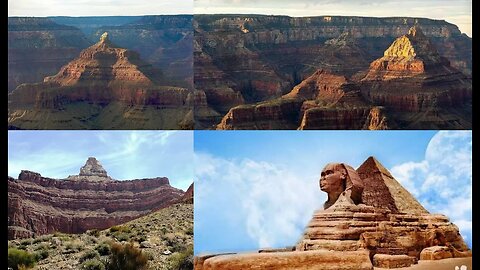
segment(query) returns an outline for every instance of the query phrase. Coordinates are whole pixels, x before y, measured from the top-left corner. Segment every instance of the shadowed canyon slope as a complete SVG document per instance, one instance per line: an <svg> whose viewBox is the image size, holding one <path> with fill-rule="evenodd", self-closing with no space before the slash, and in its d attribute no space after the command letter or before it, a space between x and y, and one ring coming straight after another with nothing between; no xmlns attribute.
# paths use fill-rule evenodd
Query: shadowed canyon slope
<svg viewBox="0 0 480 270"><path fill-rule="evenodd" d="M359 168L355 169L345 163L329 163L323 169L319 183L320 189L328 194L327 200L321 209L315 211L303 234L294 247L271 249L262 249L257 252L232 254L205 254L195 257L195 270L250 269L254 268L291 270L296 269L351 269L372 270L376 268L396 268L409 267L416 264L422 265L426 261L431 261L431 269L439 269L443 259L472 257L472 253L461 236L458 227L442 214L430 214L394 177L375 157L369 157Z"/></svg>
<svg viewBox="0 0 480 270"><path fill-rule="evenodd" d="M28 171L22 171L17 179L9 177L8 182L8 239L29 237L56 232L75 233L81 233L91 229L104 229L139 217L179 202L191 200L191 194L186 196L184 191L170 186L168 178L161 177L146 179L124 180L119 181L111 178L95 158L89 158L84 166L80 169L80 173L60 180L44 177L37 173Z"/></svg>
<svg viewBox="0 0 480 270"><path fill-rule="evenodd" d="M456 26L444 21L417 18L380 18L327 16L295 18L284 16L242 15L195 15L194 22L195 89L204 97L196 99L196 128L245 129L390 129L467 128L471 125L468 94L471 90L471 38L461 33ZM372 68L373 62L381 57L397 38L407 35L412 25L422 30L429 45L425 49L433 49L428 54L437 54L442 57L426 63L423 79L418 78L400 82L377 83L373 85L361 81ZM301 97L306 103L288 93L295 92L295 88L311 85L313 81L328 88L327 92L332 92L332 96L318 95L311 101L313 96ZM401 84L413 86L411 93L401 93L400 97L369 97L366 88L381 90L385 88L387 93ZM453 110L442 101L451 97L461 103L466 101L466 109ZM438 106L426 106L419 108L414 100L427 100L426 104L437 98L441 100ZM435 60L441 64L443 71L431 72L429 63ZM460 81L460 90L451 88ZM414 47L425 44L412 42ZM391 107L392 101L401 107ZM425 61L421 56L417 61ZM427 94L421 94L426 89Z"/></svg>
<svg viewBox="0 0 480 270"><path fill-rule="evenodd" d="M45 18L15 17L8 18L8 60L9 92L16 88L20 83L33 83L42 81L45 76L56 74L60 68L76 57L80 51L94 44L105 31L111 33L112 42L123 48L135 51L140 54L141 58L155 67L161 68L169 80L169 85L192 88L193 73L192 68L193 54L191 49L193 36L192 21L193 15L162 15L160 16L119 16L97 17L49 17Z"/></svg>
<svg viewBox="0 0 480 270"><path fill-rule="evenodd" d="M193 126L192 107L189 101L192 91L185 88L170 86L165 86L167 82L161 72L156 68L142 60L136 52L119 47L110 41L108 33L104 32L97 43L82 51L78 57L62 67L56 75L45 77L42 83L19 85L9 96L9 126L22 129L174 129L189 128Z"/></svg>

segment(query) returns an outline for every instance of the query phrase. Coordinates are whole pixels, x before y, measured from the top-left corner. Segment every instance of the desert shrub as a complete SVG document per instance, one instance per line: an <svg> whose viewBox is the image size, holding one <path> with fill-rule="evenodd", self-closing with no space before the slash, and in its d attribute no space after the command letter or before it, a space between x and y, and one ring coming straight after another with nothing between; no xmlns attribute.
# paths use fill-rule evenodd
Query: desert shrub
<svg viewBox="0 0 480 270"><path fill-rule="evenodd" d="M189 270L193 269L193 246L189 245L183 252L175 253L170 256L170 259L169 270Z"/></svg>
<svg viewBox="0 0 480 270"><path fill-rule="evenodd" d="M86 260L81 266L81 269L84 270L105 270L105 266L103 262L102 262L97 259L88 259L90 260Z"/></svg>
<svg viewBox="0 0 480 270"><path fill-rule="evenodd" d="M175 252L183 252L186 248L186 247L183 243L176 235L172 234L167 234L167 237L164 238L166 245L170 247L170 251Z"/></svg>
<svg viewBox="0 0 480 270"><path fill-rule="evenodd" d="M143 254L141 250L133 246L133 244L129 243L122 245L123 244L111 243L111 254L108 259L106 267L107 270L136 270L145 269L148 261L147 257Z"/></svg>
<svg viewBox="0 0 480 270"><path fill-rule="evenodd" d="M126 226L119 225L117 226L112 226L109 231L112 233L117 232L121 232L130 233L131 231L131 229L130 228Z"/></svg>
<svg viewBox="0 0 480 270"><path fill-rule="evenodd" d="M45 259L49 256L49 250L47 249L41 249L34 254L36 261L39 261Z"/></svg>
<svg viewBox="0 0 480 270"><path fill-rule="evenodd" d="M32 244L32 239L24 239L20 241L20 245L27 246L31 244Z"/></svg>
<svg viewBox="0 0 480 270"><path fill-rule="evenodd" d="M193 235L194 233L193 227L189 227L189 229L188 227L185 233L188 235Z"/></svg>
<svg viewBox="0 0 480 270"><path fill-rule="evenodd" d="M83 250L83 244L81 241L76 240L72 241L71 241L67 243L66 242L64 254L68 254L77 252Z"/></svg>
<svg viewBox="0 0 480 270"><path fill-rule="evenodd" d="M98 244L95 248L95 250L102 256L111 254L110 253L110 246L109 244L104 242L105 243Z"/></svg>
<svg viewBox="0 0 480 270"><path fill-rule="evenodd" d="M89 230L88 229L87 234L91 236L99 237L100 233L101 232L97 229L91 229L93 230Z"/></svg>
<svg viewBox="0 0 480 270"><path fill-rule="evenodd" d="M120 233L115 233L113 236L120 242L124 241L128 241L130 239L130 235L128 233L118 232Z"/></svg>
<svg viewBox="0 0 480 270"><path fill-rule="evenodd" d="M14 270L18 270L21 266L29 268L29 267L33 267L36 261L35 258L34 254L32 254L26 251L14 248L10 248L9 250L8 248L8 267L10 267Z"/></svg>
<svg viewBox="0 0 480 270"><path fill-rule="evenodd" d="M32 244L36 244L42 242L46 242L51 241L49 240L53 237L50 235L42 235L42 236L35 238L32 240Z"/></svg>
<svg viewBox="0 0 480 270"><path fill-rule="evenodd" d="M84 262L88 260L95 259L99 259L100 255L99 254L96 250L89 250L82 254L82 255L79 260L80 263Z"/></svg>

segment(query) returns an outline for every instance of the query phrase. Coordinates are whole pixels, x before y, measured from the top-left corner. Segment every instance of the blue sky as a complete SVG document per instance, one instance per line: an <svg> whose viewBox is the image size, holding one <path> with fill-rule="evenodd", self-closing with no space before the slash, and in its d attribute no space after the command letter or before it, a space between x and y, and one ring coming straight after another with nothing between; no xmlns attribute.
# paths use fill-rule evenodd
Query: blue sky
<svg viewBox="0 0 480 270"><path fill-rule="evenodd" d="M285 0L194 0L194 8L195 14L229 13L240 14L263 14L278 15L301 16L314 16L333 15L356 16L392 17L393 16L422 17L434 19L443 19L459 26L460 30L472 37L472 0L359 0L297 0L297 1Z"/></svg>
<svg viewBox="0 0 480 270"><path fill-rule="evenodd" d="M356 168L369 156L374 155L430 212L446 214L460 229L467 242L471 244L471 166L471 132L397 131L248 131L240 132L196 131L194 140L195 154L195 253L239 251L253 250L264 247L280 247L294 245L299 239L314 210L322 207L327 195L319 190L318 181L322 169L327 162L344 162Z"/></svg>
<svg viewBox="0 0 480 270"><path fill-rule="evenodd" d="M84 165L88 157L93 156L97 158L111 177L118 180L159 177L168 177L172 186L185 190L193 181L193 131L188 131L8 131L8 175L17 178L22 169L38 172L43 176L54 178L65 178L69 175L75 175L79 173L80 167Z"/></svg>
<svg viewBox="0 0 480 270"><path fill-rule="evenodd" d="M50 16L115 16L122 15L126 16L141 15L156 15L179 14L193 14L193 0L179 0L175 1L165 0L156 0L152 1L146 0L137 0L133 1L129 0L44 0L40 1L34 0L8 0L8 16L35 16L39 17Z"/></svg>

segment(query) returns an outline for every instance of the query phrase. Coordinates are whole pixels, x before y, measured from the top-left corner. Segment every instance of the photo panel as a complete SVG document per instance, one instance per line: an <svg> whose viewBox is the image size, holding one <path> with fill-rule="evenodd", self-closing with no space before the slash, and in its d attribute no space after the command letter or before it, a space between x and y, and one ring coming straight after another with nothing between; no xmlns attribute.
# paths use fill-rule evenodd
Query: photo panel
<svg viewBox="0 0 480 270"><path fill-rule="evenodd" d="M193 269L193 140L193 131L8 131L8 268L13 269Z"/></svg>
<svg viewBox="0 0 480 270"><path fill-rule="evenodd" d="M193 129L193 1L180 1L176 3L164 0L153 3L144 0L129 2L122 0L103 1L99 3L91 0L77 2L65 1L61 3L51 0L36 2L25 0L9 0L8 39L8 129L34 129L67 130L90 129L113 130L170 130Z"/></svg>
<svg viewBox="0 0 480 270"><path fill-rule="evenodd" d="M388 1L270 0L255 1L251 0L234 1L224 0L195 0L194 30L195 34L194 67L195 88L202 97L195 114L196 129L239 130L274 130L295 129L305 130L414 129L429 130L472 129L472 76L472 1L428 1L408 0L399 5L398 1Z"/></svg>
<svg viewBox="0 0 480 270"><path fill-rule="evenodd" d="M195 182L194 243L195 269L219 270L224 269L304 269L308 266L317 269L367 269L409 267L401 269L446 269L463 266L472 268L472 131L233 131L229 132L195 131Z"/></svg>

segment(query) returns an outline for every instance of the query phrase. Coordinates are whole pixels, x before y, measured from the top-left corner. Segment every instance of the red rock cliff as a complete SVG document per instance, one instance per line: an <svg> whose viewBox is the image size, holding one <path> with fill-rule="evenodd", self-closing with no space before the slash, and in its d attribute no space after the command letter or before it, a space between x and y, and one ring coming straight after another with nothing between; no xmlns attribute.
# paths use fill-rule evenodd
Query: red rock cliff
<svg viewBox="0 0 480 270"><path fill-rule="evenodd" d="M128 221L179 201L184 195L183 191L170 186L168 178L163 177L120 181L111 179L100 171L94 174L84 172L79 175L60 180L43 177L37 173L26 171L21 172L18 179L8 178L8 228L9 239L25 237L50 233L57 231L68 233L81 233L90 229L104 229Z"/></svg>

